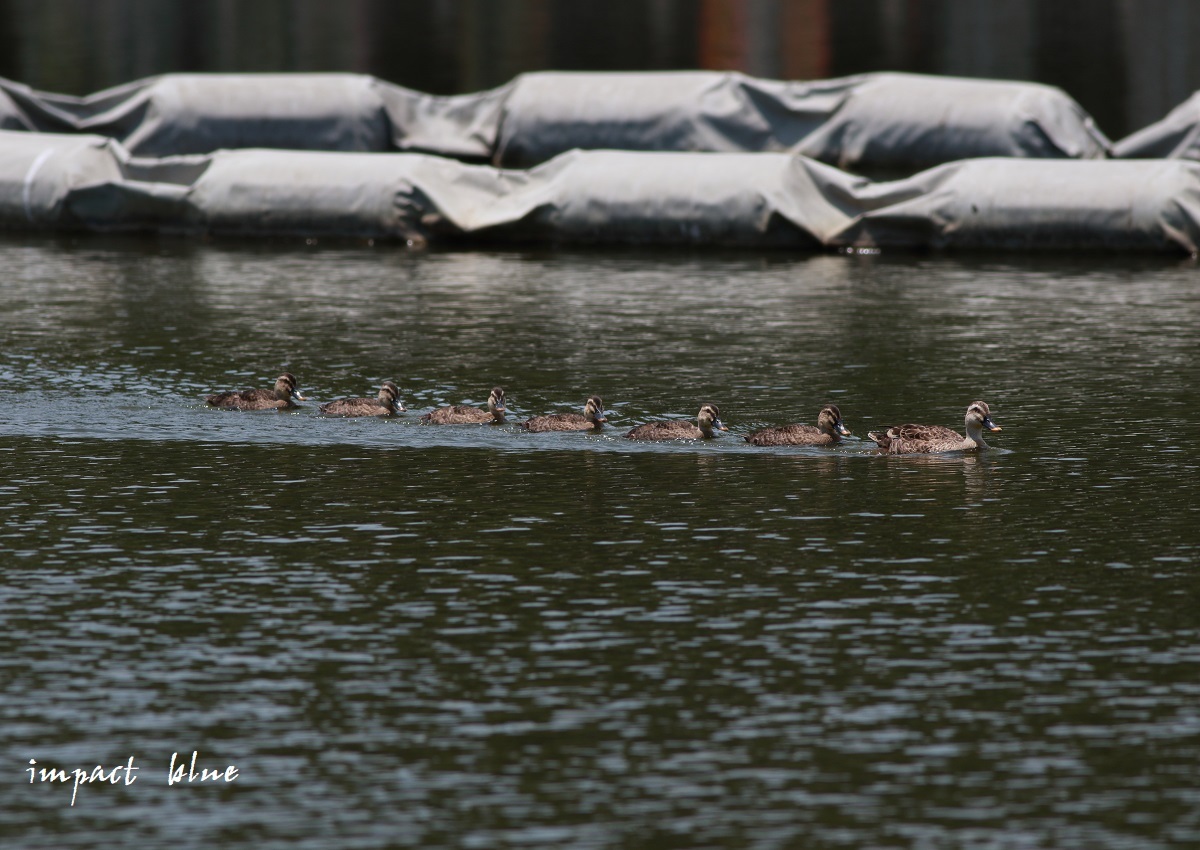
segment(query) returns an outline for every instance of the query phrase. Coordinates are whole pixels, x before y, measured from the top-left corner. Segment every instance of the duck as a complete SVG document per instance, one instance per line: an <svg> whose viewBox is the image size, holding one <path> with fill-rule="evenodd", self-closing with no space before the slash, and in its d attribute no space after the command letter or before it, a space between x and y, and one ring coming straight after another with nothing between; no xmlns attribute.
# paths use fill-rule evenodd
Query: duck
<svg viewBox="0 0 1200 850"><path fill-rule="evenodd" d="M390 380L383 382L376 398L368 398L364 397L339 399L319 406L320 412L326 415L348 417L379 416L390 416L405 412L406 409L399 398L399 390L396 384Z"/></svg>
<svg viewBox="0 0 1200 850"><path fill-rule="evenodd" d="M900 454L982 450L991 448L983 438L983 431L998 432L1003 429L991 419L989 406L983 401L975 401L968 406L965 417L965 437L946 427L934 425L907 424L892 427L884 431L873 431L868 433L869 438L878 444L879 448L889 454Z"/></svg>
<svg viewBox="0 0 1200 850"><path fill-rule="evenodd" d="M707 402L700 407L697 417L697 425L684 421L661 421L648 423L635 427L624 436L628 439L653 441L670 440L690 440L707 439L715 437L719 431L728 431L727 427L720 421L718 406Z"/></svg>
<svg viewBox="0 0 1200 850"><path fill-rule="evenodd" d="M488 397L486 410L463 405L444 406L421 416L423 422L434 424L477 424L490 423L501 424L505 422L506 407L504 390L497 386L492 389Z"/></svg>
<svg viewBox="0 0 1200 850"><path fill-rule="evenodd" d="M851 435L850 431L844 426L840 409L835 404L826 404L819 413L816 426L801 424L794 424L778 427L763 428L745 437L745 441L758 446L832 446L841 442L841 437Z"/></svg>
<svg viewBox="0 0 1200 850"><path fill-rule="evenodd" d="M298 392L297 378L291 373L287 371L278 377L273 390L257 389L250 389L213 394L206 397L207 405L223 409L249 410L286 409L296 407L295 402L308 400Z"/></svg>
<svg viewBox="0 0 1200 850"><path fill-rule="evenodd" d="M600 429L607 420L604 415L602 398L593 394L587 399L583 414L572 413L538 416L521 423L522 429L532 432L570 431L583 431Z"/></svg>

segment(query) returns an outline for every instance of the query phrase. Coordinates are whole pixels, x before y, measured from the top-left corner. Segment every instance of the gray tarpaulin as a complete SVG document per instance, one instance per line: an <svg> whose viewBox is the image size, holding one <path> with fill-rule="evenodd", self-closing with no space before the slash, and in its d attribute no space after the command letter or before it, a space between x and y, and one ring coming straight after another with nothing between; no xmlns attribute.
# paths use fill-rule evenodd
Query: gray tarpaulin
<svg viewBox="0 0 1200 850"><path fill-rule="evenodd" d="M73 136L0 131L0 225L8 229L16 228L51 229L70 225L71 221L66 206L75 192L90 186L120 183L124 178L121 162L110 141L95 136Z"/></svg>
<svg viewBox="0 0 1200 850"><path fill-rule="evenodd" d="M1200 93L1195 93L1161 120L1125 138L1114 145L1113 155L1122 158L1185 158L1200 161Z"/></svg>
<svg viewBox="0 0 1200 850"><path fill-rule="evenodd" d="M1109 144L1080 106L1059 89L1037 84L886 73L814 82L766 81L731 72L601 73L540 72L521 75L502 88L470 95L435 97L356 74L177 74L147 79L80 98L40 92L0 79L0 128L47 132L100 134L118 140L134 155L162 156L249 147L349 151L418 151L511 167L530 167L573 148L705 152L795 152L864 173L909 173L939 163L980 156L1087 158L1105 156Z"/></svg>
<svg viewBox="0 0 1200 850"><path fill-rule="evenodd" d="M157 156L211 152L218 149L253 147L340 151L423 151L468 159L487 160L490 156L505 89L452 97L438 97L395 86L366 75L332 73L328 74L175 74L146 79L80 98L36 92L26 86L0 79L0 124L2 128L58 133L77 132L103 135L118 140L134 155Z"/></svg>
<svg viewBox="0 0 1200 850"><path fill-rule="evenodd" d="M504 102L495 162L508 167L529 167L572 148L674 151L791 151L853 170L895 172L916 170L959 159L988 156L1093 158L1106 156L1109 143L1082 108L1059 89L1037 84L890 73L871 74L816 82L766 81L731 72L613 73L542 73L519 75Z"/></svg>
<svg viewBox="0 0 1200 850"><path fill-rule="evenodd" d="M506 170L427 155L243 150L219 151L211 155L152 159L130 157L115 141L96 137L0 132L0 227L205 232L216 234L371 237L437 242L464 240L629 243L813 248L855 246L977 248L1094 248L1195 251L1200 244L1200 164L1183 160L1059 161L1003 158L963 160L893 182L872 182L795 154L688 153L572 151L531 170Z"/></svg>

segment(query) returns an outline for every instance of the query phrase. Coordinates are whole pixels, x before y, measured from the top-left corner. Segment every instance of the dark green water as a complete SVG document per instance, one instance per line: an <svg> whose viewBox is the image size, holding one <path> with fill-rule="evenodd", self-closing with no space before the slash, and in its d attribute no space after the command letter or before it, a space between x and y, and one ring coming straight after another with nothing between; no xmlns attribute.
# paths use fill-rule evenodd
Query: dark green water
<svg viewBox="0 0 1200 850"><path fill-rule="evenodd" d="M792 847L1183 848L1200 844L1200 529L1196 266L1157 258L826 256L618 253L407 253L391 249L9 239L0 243L0 790L0 833L15 846L91 847L110 838L181 847ZM823 401L838 402L854 434L907 419L957 426L974 398L986 399L1003 430L983 457L880 458L856 440L836 451L750 448L739 436L761 425L814 420ZM515 427L421 427L416 415L440 403L482 402L498 382L517 417L579 408L589 392L605 397L613 427L602 434L522 434ZM637 445L619 438L633 423L694 413L704 400L716 401L732 434L709 444ZM314 401L295 413L223 413L203 406L204 392L269 383L288 368ZM322 420L314 402L373 391L392 377L412 412L398 421ZM29 783L27 766L112 769L136 757L136 783L88 785ZM202 767L238 766L235 782L167 784L170 756L197 750Z"/></svg>

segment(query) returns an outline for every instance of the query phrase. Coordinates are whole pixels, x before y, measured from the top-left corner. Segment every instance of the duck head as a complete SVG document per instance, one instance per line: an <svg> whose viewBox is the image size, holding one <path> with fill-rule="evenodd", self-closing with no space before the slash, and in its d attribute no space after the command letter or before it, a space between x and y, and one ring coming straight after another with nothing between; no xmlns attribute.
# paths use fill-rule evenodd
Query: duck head
<svg viewBox="0 0 1200 850"><path fill-rule="evenodd" d="M505 395L503 388L497 386L492 389L489 395L487 403L488 409L492 414L496 421L503 422L506 414Z"/></svg>
<svg viewBox="0 0 1200 850"><path fill-rule="evenodd" d="M823 407L818 416L817 427L821 431L832 436L836 439L842 436L847 436L852 433L844 426L839 408L832 404L828 404Z"/></svg>
<svg viewBox="0 0 1200 850"><path fill-rule="evenodd" d="M380 388L377 398L379 402L389 409L399 413L406 412L406 409L399 397L399 390L396 384L390 381L384 381Z"/></svg>
<svg viewBox="0 0 1200 850"><path fill-rule="evenodd" d="M584 410L584 416L598 426L607 421L604 412L602 399L598 396L594 395L587 399Z"/></svg>
<svg viewBox="0 0 1200 850"><path fill-rule="evenodd" d="M698 428L708 437L714 436L715 431L728 431L727 427L719 420L719 409L715 404L707 403L700 408L697 418Z"/></svg>
<svg viewBox="0 0 1200 850"><path fill-rule="evenodd" d="M984 401L975 401L968 407L965 417L965 425L967 436L981 445L987 445L983 440L983 431L997 432L1003 429L990 418L990 409Z"/></svg>
<svg viewBox="0 0 1200 850"><path fill-rule="evenodd" d="M293 399L299 401L305 401L308 399L301 395L298 390L298 383L296 378L291 372L285 372L277 378L274 389L276 396L283 400Z"/></svg>

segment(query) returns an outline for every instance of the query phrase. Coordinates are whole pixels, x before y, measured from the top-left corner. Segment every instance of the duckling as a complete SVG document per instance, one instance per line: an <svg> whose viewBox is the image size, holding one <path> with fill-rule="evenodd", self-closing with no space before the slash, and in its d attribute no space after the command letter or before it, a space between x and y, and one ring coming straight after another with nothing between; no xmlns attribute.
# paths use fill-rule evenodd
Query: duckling
<svg viewBox="0 0 1200 850"><path fill-rule="evenodd" d="M390 416L405 412L406 408L400 400L398 386L390 380L383 382L376 398L368 398L364 397L339 399L319 406L320 412L324 415L350 417L375 416Z"/></svg>
<svg viewBox="0 0 1200 850"><path fill-rule="evenodd" d="M536 416L520 424L523 429L533 432L568 431L582 431L600 429L607 420L603 413L603 403L600 397L594 395L587 398L583 415L574 413Z"/></svg>
<svg viewBox="0 0 1200 850"><path fill-rule="evenodd" d="M461 405L457 405L442 407L423 415L421 421L433 424L475 424L490 423L501 424L505 422L506 407L504 390L500 387L493 387L487 400L487 410Z"/></svg>
<svg viewBox="0 0 1200 850"><path fill-rule="evenodd" d="M983 429L997 433L1003 429L992 421L988 405L982 401L975 401L968 407L965 417L966 438L944 426L908 424L893 427L884 432L869 432L868 436L885 452L891 454L921 453L981 450L991 448L983 439Z"/></svg>
<svg viewBox="0 0 1200 850"><path fill-rule="evenodd" d="M707 403L700 408L697 418L698 426L684 421L661 421L648 423L635 427L624 436L629 439L655 441L664 440L693 440L717 437L717 432L728 430L719 418L719 411L716 405Z"/></svg>
<svg viewBox="0 0 1200 850"><path fill-rule="evenodd" d="M223 409L251 410L284 409L295 407L295 402L308 400L297 390L297 380L293 374L285 372L278 377L273 390L257 389L224 392L207 396L206 401L209 405Z"/></svg>
<svg viewBox="0 0 1200 850"><path fill-rule="evenodd" d="M793 424L785 426L760 429L745 437L746 441L758 446L780 446L785 445L808 446L831 446L840 443L842 436L850 435L850 431L844 426L839 408L832 404L827 404L820 411L816 426L801 424Z"/></svg>

